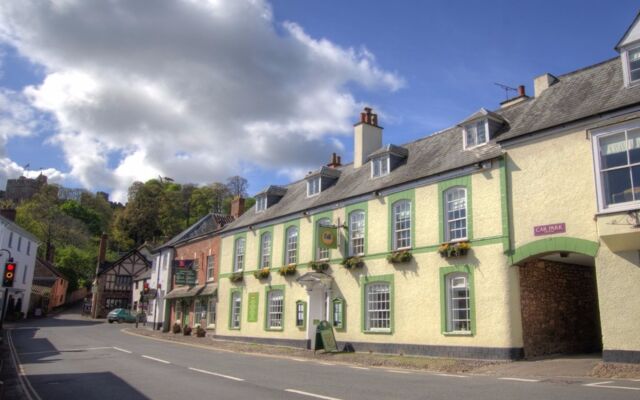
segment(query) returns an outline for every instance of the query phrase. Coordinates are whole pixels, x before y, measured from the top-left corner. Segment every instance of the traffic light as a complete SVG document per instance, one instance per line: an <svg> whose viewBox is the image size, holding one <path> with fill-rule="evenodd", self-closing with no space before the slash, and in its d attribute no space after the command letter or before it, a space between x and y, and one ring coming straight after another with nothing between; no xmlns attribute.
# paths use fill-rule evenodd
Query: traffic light
<svg viewBox="0 0 640 400"><path fill-rule="evenodd" d="M3 277L3 287L13 287L14 280L16 271L16 263L12 261L8 261L10 262L5 263L5 265Z"/></svg>

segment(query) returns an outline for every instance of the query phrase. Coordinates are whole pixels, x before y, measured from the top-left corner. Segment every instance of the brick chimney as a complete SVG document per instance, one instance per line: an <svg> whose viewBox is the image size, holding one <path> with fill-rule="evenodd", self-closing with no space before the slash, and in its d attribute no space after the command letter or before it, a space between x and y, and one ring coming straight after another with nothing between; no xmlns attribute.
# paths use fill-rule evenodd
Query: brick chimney
<svg viewBox="0 0 640 400"><path fill-rule="evenodd" d="M15 222L16 214L16 209L14 208L3 208L5 209L0 209L0 215L1 215L5 218L13 222Z"/></svg>
<svg viewBox="0 0 640 400"><path fill-rule="evenodd" d="M106 255L107 244L108 236L105 232L101 235L99 247L98 262L98 268L105 261Z"/></svg>
<svg viewBox="0 0 640 400"><path fill-rule="evenodd" d="M524 85L520 85L517 90L518 92L518 96L509 99L500 103L501 108L505 108L505 107L513 105L529 99L529 97L526 93Z"/></svg>
<svg viewBox="0 0 640 400"><path fill-rule="evenodd" d="M354 168L358 168L365 164L369 155L382 147L382 128L378 124L377 114L373 113L371 108L365 107L363 112L361 114L360 122L354 125Z"/></svg>
<svg viewBox="0 0 640 400"><path fill-rule="evenodd" d="M245 199L240 196L235 196L231 203L231 216L235 218L236 219L238 218L244 213L245 209L244 210L245 204Z"/></svg>
<svg viewBox="0 0 640 400"><path fill-rule="evenodd" d="M332 157L330 161L327 165L327 166L331 168L335 168L341 166L341 157L339 156L334 152L333 154L332 152Z"/></svg>

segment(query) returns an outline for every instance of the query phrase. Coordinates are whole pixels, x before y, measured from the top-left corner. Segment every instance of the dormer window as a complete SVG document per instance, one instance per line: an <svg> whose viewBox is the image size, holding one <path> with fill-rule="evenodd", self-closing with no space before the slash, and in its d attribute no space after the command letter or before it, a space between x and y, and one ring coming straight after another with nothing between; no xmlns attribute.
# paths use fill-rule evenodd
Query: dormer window
<svg viewBox="0 0 640 400"><path fill-rule="evenodd" d="M307 180L307 196L309 197L314 196L320 193L321 191L321 177L322 176L318 175Z"/></svg>
<svg viewBox="0 0 640 400"><path fill-rule="evenodd" d="M638 47L628 51L628 62L629 80L631 84L640 82L640 47Z"/></svg>
<svg viewBox="0 0 640 400"><path fill-rule="evenodd" d="M390 159L389 154L385 156L379 157L372 159L371 164L371 174L372 178L380 177L388 175L390 170Z"/></svg>
<svg viewBox="0 0 640 400"><path fill-rule="evenodd" d="M307 192L307 197L315 196L326 190L337 182L341 174L341 170L334 167L323 166L321 169L310 173L306 176Z"/></svg>
<svg viewBox="0 0 640 400"><path fill-rule="evenodd" d="M484 144L488 142L488 137L487 132L488 130L487 125L488 121L484 119L464 126L465 134L465 148L469 148L479 146Z"/></svg>
<svg viewBox="0 0 640 400"><path fill-rule="evenodd" d="M261 195L256 197L256 211L258 212L262 212L266 210L267 208L267 196L265 195Z"/></svg>

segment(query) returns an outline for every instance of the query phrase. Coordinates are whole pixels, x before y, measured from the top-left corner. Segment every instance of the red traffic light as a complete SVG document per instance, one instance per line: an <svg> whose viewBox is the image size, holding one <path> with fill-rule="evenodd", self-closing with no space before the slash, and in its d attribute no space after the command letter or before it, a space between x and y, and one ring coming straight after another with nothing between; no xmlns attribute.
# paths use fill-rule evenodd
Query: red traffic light
<svg viewBox="0 0 640 400"><path fill-rule="evenodd" d="M3 277L3 287L13 287L14 279L15 278L16 264L13 262L7 262L6 264L5 262L5 267Z"/></svg>
<svg viewBox="0 0 640 400"><path fill-rule="evenodd" d="M6 266L6 270L9 271L14 271L15 269L15 264L11 263L7 263Z"/></svg>

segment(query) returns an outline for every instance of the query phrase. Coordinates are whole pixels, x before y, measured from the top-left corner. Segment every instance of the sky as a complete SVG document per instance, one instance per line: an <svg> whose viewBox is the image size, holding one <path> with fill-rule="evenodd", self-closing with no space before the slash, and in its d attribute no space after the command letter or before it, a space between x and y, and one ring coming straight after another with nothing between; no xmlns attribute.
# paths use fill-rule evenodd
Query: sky
<svg viewBox="0 0 640 400"><path fill-rule="evenodd" d="M564 74L617 56L614 47L640 10L636 1L493 1L473 2L396 0L392 2L351 1L249 0L4 0L0 4L0 189L8 179L45 173L51 181L67 187L109 191L112 200L126 202L127 189L132 182L167 176L181 183L208 184L238 174L249 180L249 195L271 184L286 184L329 162L332 151L341 155L344 164L352 161L353 127L363 107L372 106L384 128L383 143L404 144L454 125L480 108L497 109L506 94L495 83L516 87L523 84L532 94L534 78L544 73Z"/></svg>

